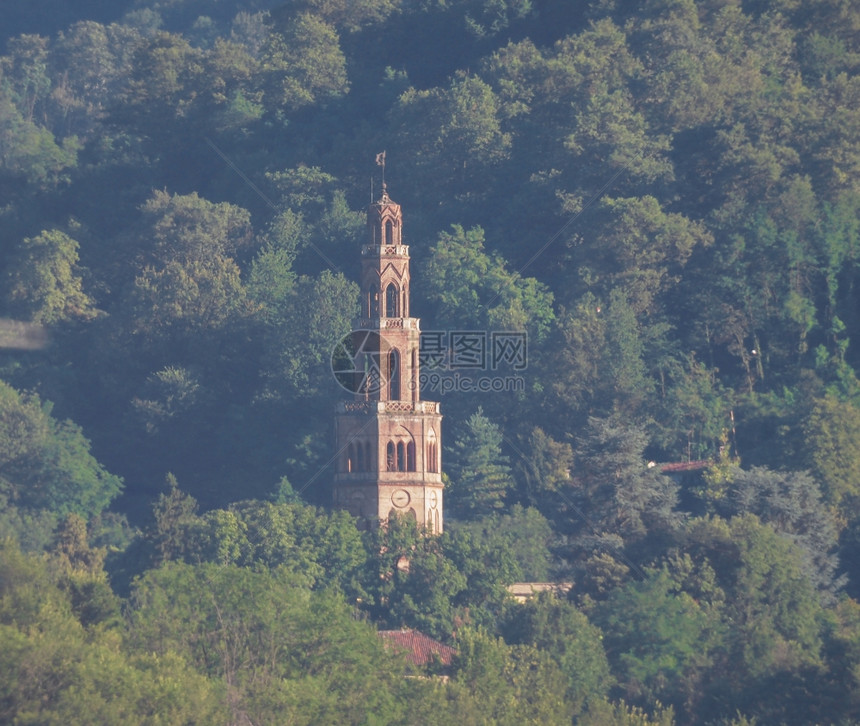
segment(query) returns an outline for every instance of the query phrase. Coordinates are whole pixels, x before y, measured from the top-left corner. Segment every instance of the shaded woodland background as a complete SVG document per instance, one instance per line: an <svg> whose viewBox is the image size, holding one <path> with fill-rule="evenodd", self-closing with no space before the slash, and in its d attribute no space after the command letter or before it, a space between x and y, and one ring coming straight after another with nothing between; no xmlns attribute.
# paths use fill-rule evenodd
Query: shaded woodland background
<svg viewBox="0 0 860 726"><path fill-rule="evenodd" d="M860 10L848 0L565 2L561 0L128 0L124 2L39 0L5 7L0 63L0 261L4 347L0 356L0 671L0 720L11 722L315 723L850 724L860 719L860 229ZM412 305L425 330L525 331L529 354L524 391L442 396L447 534L425 541L404 522L370 534L330 507L333 406L344 395L329 371L330 352L356 316L358 258L376 153L386 150L389 193L402 206L413 265ZM416 627L457 647L460 655L448 683L402 679L404 663L380 648L374 628ZM522 607L505 598L511 581L552 579L575 583L569 599L542 598ZM25 350L11 321L44 326L48 345ZM708 461L696 474L665 476L656 462Z"/></svg>

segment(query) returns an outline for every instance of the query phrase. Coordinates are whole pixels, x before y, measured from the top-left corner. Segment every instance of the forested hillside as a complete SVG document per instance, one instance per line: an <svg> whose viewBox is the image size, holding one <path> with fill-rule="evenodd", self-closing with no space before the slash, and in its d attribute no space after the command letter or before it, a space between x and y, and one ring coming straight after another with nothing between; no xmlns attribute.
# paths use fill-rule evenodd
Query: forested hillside
<svg viewBox="0 0 860 726"><path fill-rule="evenodd" d="M4 7L0 44L0 681L0 721L11 723L846 724L860 720L860 15L852 0L358 0L43 0ZM359 254L369 199L380 192L382 150L389 193L402 206L414 277L412 310L431 340L453 346L426 371L422 397L443 402L446 534L424 540L406 522L362 533L346 513L331 511L334 403L346 396L331 373L330 355L357 315ZM450 681L404 679L405 661L380 647L374 629L413 627L458 648ZM520 580L573 582L569 596L513 603L505 587ZM482 366L457 366L454 332L491 346ZM522 356L494 358L493 337L526 341Z"/></svg>

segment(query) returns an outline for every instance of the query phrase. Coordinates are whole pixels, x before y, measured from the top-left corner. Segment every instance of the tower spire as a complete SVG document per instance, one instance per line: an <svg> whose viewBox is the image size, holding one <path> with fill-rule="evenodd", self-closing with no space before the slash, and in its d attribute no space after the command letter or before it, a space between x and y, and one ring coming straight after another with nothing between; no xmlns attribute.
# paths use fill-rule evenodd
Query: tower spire
<svg viewBox="0 0 860 726"><path fill-rule="evenodd" d="M394 512L410 516L430 534L442 532L441 419L438 402L421 401L419 379L420 320L410 316L410 268L409 247L403 244L401 207L387 196L385 184L382 195L367 208L367 243L361 248L361 312L352 332L353 367L360 384L353 389L354 399L338 404L336 419L338 463L334 487L335 505L344 508L368 524L389 518ZM385 151L375 157L384 170Z"/></svg>

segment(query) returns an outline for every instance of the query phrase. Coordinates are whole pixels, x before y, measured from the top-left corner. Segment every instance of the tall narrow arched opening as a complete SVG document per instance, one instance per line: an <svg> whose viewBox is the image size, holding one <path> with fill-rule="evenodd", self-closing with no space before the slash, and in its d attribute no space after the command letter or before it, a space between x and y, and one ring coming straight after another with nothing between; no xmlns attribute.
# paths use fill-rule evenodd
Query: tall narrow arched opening
<svg viewBox="0 0 860 726"><path fill-rule="evenodd" d="M394 225L392 220L389 219L385 221L384 228L384 244L388 245L392 245L396 244L394 236Z"/></svg>
<svg viewBox="0 0 860 726"><path fill-rule="evenodd" d="M395 446L393 442L389 441L387 445L386 452L386 467L387 471L396 471L396 455Z"/></svg>
<svg viewBox="0 0 860 726"><path fill-rule="evenodd" d="M426 457L425 468L427 472L434 473L438 473L439 469L438 462L437 439L435 432L432 428L427 437Z"/></svg>
<svg viewBox="0 0 860 726"><path fill-rule="evenodd" d="M414 441L408 441L406 448L406 471L412 472L416 471L416 450Z"/></svg>
<svg viewBox="0 0 860 726"><path fill-rule="evenodd" d="M400 400L400 393L401 389L400 382L400 355L397 349L393 348L389 353L388 360L388 398L393 401Z"/></svg>
<svg viewBox="0 0 860 726"><path fill-rule="evenodd" d="M390 283L386 288L385 297L385 316L391 318L399 317L399 292L396 285L394 283Z"/></svg>
<svg viewBox="0 0 860 726"><path fill-rule="evenodd" d="M406 471L406 462L405 447L402 441L397 443L396 451L397 457L397 471L403 472Z"/></svg>

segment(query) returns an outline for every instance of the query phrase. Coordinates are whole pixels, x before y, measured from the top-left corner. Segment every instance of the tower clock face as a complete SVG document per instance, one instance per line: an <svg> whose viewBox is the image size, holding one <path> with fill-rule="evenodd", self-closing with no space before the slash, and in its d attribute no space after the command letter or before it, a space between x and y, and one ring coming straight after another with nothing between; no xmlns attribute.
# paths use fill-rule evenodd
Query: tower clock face
<svg viewBox="0 0 860 726"><path fill-rule="evenodd" d="M411 498L408 492L402 488L393 492L391 496L391 501L394 506L398 508L405 508L410 502Z"/></svg>
<svg viewBox="0 0 860 726"><path fill-rule="evenodd" d="M436 491L431 490L429 494L429 502L431 508L436 508L438 500L438 496Z"/></svg>

